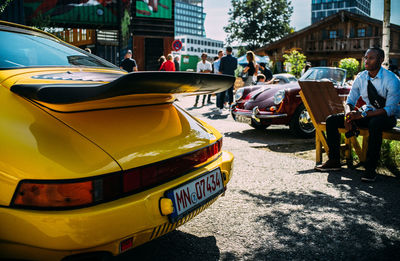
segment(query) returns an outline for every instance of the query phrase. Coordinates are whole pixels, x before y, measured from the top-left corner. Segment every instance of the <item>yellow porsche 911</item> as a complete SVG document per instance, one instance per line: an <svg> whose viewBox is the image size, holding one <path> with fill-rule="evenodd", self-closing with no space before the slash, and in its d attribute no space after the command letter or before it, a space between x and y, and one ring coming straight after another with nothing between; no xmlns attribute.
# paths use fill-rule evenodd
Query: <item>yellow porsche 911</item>
<svg viewBox="0 0 400 261"><path fill-rule="evenodd" d="M108 62L61 41L49 34L31 28L0 21L0 258L32 259L39 260L81 259L116 255L170 232L189 220L209 206L225 191L232 174L233 154L222 150L222 135L215 129L193 117L174 103L176 93L206 93L223 91L233 85L234 78L229 76L180 72L141 72L128 74Z"/></svg>

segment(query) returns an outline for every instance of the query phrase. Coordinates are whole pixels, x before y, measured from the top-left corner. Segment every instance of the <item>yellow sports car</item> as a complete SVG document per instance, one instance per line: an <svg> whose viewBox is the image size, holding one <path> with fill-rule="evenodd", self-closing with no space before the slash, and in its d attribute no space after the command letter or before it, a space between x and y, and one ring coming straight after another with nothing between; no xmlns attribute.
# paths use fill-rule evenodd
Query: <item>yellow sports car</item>
<svg viewBox="0 0 400 261"><path fill-rule="evenodd" d="M222 150L222 135L212 127L190 115L174 103L176 93L206 93L223 91L233 85L234 78L226 75L212 75L180 72L141 72L128 74L104 60L65 43L50 34L23 26L0 21L0 245L0 258L48 260L98 258L119 254L171 231L191 219L210 205L225 191L232 174L233 154Z"/></svg>

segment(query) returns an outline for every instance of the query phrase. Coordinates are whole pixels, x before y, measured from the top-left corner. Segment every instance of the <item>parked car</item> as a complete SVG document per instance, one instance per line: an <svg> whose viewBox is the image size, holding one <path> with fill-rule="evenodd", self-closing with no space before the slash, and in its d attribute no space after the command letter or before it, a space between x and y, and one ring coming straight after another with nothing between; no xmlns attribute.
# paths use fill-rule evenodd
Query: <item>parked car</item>
<svg viewBox="0 0 400 261"><path fill-rule="evenodd" d="M222 150L222 135L209 125L193 117L174 103L174 93L222 91L232 86L235 77L223 75L180 72L138 72L128 74L105 60L63 42L50 34L24 26L0 21L0 145L0 259L37 260L59 260L66 257L75 260L97 260L121 253L170 232L191 219L223 195L232 174L233 154Z"/></svg>
<svg viewBox="0 0 400 261"><path fill-rule="evenodd" d="M235 94L235 102L231 108L231 112L234 119L239 122L244 122L257 129L264 129L271 125L288 125L293 133L300 137L309 138L313 137L315 133L315 129L304 105L301 100L299 93L300 89L299 83L294 81L286 84L276 84L249 86L238 89ZM298 80L302 81L313 80L331 80L338 91L339 95L347 96L351 88L345 83L346 75L346 70L332 67L312 67Z"/></svg>

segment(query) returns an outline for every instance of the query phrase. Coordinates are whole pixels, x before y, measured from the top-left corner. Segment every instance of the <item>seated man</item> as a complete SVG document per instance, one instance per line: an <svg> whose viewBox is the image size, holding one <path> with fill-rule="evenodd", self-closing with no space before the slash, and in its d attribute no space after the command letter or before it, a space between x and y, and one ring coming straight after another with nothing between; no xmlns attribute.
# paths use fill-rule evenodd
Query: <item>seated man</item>
<svg viewBox="0 0 400 261"><path fill-rule="evenodd" d="M376 179L376 174L375 170L379 159L382 140L382 131L392 129L396 124L396 118L400 118L400 109L399 105L400 99L400 81L393 73L381 67L384 57L384 50L374 47L367 50L364 57L366 70L358 74L355 80L346 102L347 112L345 116L343 113L329 116L326 121L327 142L329 147L329 160L321 166L317 166L316 169L322 171L337 170L341 170L340 157L340 135L337 129L345 127L347 131L353 130L354 126L369 128L369 132L367 158L365 164L365 172L360 180L367 182L372 182ZM360 95L366 103L362 111L356 110L355 105Z"/></svg>

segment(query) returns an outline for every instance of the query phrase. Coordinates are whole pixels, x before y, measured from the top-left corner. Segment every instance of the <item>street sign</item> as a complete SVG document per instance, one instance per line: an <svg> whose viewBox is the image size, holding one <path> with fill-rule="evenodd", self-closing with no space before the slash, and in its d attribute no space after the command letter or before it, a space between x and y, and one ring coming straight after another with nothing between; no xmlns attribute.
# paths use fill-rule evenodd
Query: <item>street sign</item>
<svg viewBox="0 0 400 261"><path fill-rule="evenodd" d="M173 40L172 47L174 51L178 51L182 49L182 42L179 40L175 40L174 42Z"/></svg>

